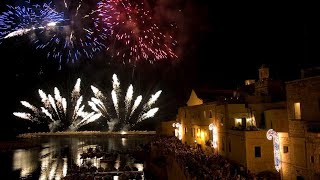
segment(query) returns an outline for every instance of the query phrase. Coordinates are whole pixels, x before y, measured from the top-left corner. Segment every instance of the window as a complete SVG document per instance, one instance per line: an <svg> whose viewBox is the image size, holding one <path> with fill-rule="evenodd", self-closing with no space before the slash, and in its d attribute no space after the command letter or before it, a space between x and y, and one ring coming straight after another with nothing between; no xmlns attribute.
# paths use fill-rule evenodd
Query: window
<svg viewBox="0 0 320 180"><path fill-rule="evenodd" d="M222 151L226 150L225 149L225 142L223 137L222 142Z"/></svg>
<svg viewBox="0 0 320 180"><path fill-rule="evenodd" d="M297 176L297 178L295 179L300 180L304 180L303 176Z"/></svg>
<svg viewBox="0 0 320 180"><path fill-rule="evenodd" d="M185 127L185 134L187 134L187 127Z"/></svg>
<svg viewBox="0 0 320 180"><path fill-rule="evenodd" d="M210 109L209 114L209 118L212 118L212 111Z"/></svg>
<svg viewBox="0 0 320 180"><path fill-rule="evenodd" d="M229 146L229 152L231 152L231 144L230 140L228 144Z"/></svg>
<svg viewBox="0 0 320 180"><path fill-rule="evenodd" d="M242 119L242 124L240 124L244 127L246 127L246 121L247 123L246 118L242 118L241 121Z"/></svg>
<svg viewBox="0 0 320 180"><path fill-rule="evenodd" d="M310 162L313 163L314 163L314 156L310 156Z"/></svg>
<svg viewBox="0 0 320 180"><path fill-rule="evenodd" d="M195 128L192 128L192 137L195 137L196 131L195 133Z"/></svg>
<svg viewBox="0 0 320 180"><path fill-rule="evenodd" d="M288 146L283 146L283 153L288 153Z"/></svg>
<svg viewBox="0 0 320 180"><path fill-rule="evenodd" d="M204 118L206 118L206 111L204 111L203 114Z"/></svg>
<svg viewBox="0 0 320 180"><path fill-rule="evenodd" d="M261 157L261 147L259 146L255 146L255 157Z"/></svg>
<svg viewBox="0 0 320 180"><path fill-rule="evenodd" d="M295 104L294 102L294 118L297 119L301 119L301 111L300 102L296 102Z"/></svg>

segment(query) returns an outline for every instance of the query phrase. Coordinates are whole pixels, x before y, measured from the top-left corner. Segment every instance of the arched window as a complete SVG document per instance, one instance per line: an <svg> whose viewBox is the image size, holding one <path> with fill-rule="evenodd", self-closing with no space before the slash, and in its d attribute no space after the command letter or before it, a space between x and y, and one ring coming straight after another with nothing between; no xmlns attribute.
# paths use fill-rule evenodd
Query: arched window
<svg viewBox="0 0 320 180"><path fill-rule="evenodd" d="M214 117L212 115L212 111L210 109L209 114L209 118L210 118Z"/></svg>

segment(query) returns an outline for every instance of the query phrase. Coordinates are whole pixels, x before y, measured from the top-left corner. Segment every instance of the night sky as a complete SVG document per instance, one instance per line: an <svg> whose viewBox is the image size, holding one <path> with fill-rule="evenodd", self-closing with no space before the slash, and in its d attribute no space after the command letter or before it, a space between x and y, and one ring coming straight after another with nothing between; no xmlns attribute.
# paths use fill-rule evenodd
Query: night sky
<svg viewBox="0 0 320 180"><path fill-rule="evenodd" d="M103 52L99 53L91 60L82 60L75 64L62 65L61 70L55 60L48 60L45 54L35 50L24 36L11 39L2 43L0 49L2 64L1 79L3 91L4 109L0 112L4 113L1 120L8 123L8 127L1 127L1 137L19 132L19 128L26 123L13 117L12 111L25 111L18 102L23 99L33 101L38 98L37 89L41 88L50 93L56 85L59 89L72 88L77 77L81 77L83 81L84 93L89 93L90 83L102 88L111 82L112 73L117 73L122 84L127 84L131 82L144 96L149 96L160 88L164 91L157 105L162 109L158 114L158 120L174 119L178 107L184 105L192 88L207 87L222 89L233 89L243 85L244 79L258 79L258 68L263 64L270 66L271 78L287 81L299 78L301 68L319 65L319 25L300 23L283 11L265 8L252 10L248 7L221 8L216 4L209 4L205 1L187 0L149 0L155 15L161 21L168 20L177 22L178 30L175 35L179 45L176 51L180 60L164 60L155 64L141 63L124 65L120 62L114 61ZM0 9L4 8L2 3Z"/></svg>

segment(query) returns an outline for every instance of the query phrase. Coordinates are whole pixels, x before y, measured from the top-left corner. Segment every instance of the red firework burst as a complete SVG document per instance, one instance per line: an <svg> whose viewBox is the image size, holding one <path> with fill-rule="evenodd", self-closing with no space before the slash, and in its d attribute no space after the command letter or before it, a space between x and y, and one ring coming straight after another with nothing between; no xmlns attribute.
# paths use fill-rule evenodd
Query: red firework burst
<svg viewBox="0 0 320 180"><path fill-rule="evenodd" d="M168 26L163 26L159 27L153 19L151 11L146 9L150 9L147 4L141 1L125 0L102 0L98 5L97 14L98 12L97 19L95 19L96 26L101 23L104 30L110 35L111 39L110 43L107 49L113 57L120 57L125 62L131 62L135 61L146 60L152 63L158 60L167 59L177 59L177 55L175 54L174 49L176 47L177 43L170 34L175 27L171 24Z"/></svg>

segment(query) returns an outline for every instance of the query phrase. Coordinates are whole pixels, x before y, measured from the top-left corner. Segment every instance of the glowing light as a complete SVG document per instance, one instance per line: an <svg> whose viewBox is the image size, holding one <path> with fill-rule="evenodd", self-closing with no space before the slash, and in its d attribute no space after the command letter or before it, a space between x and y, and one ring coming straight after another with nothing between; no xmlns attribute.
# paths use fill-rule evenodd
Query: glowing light
<svg viewBox="0 0 320 180"><path fill-rule="evenodd" d="M145 166L141 163L135 163L134 166L135 167L139 170L137 171L143 171L144 167Z"/></svg>
<svg viewBox="0 0 320 180"><path fill-rule="evenodd" d="M212 143L214 148L217 148L218 138L218 134L217 127L213 124L211 123L209 126L209 130L212 130L212 137L213 135L212 139Z"/></svg>
<svg viewBox="0 0 320 180"><path fill-rule="evenodd" d="M279 173L280 167L281 169L281 164L280 149L280 145L279 136L277 132L272 129L269 129L266 134L268 140L273 140L274 152L274 158L275 168Z"/></svg>
<svg viewBox="0 0 320 180"><path fill-rule="evenodd" d="M50 27L56 26L57 22L50 22L46 25Z"/></svg>
<svg viewBox="0 0 320 180"><path fill-rule="evenodd" d="M127 139L125 138L121 138L122 146L126 146L127 144Z"/></svg>
<svg viewBox="0 0 320 180"><path fill-rule="evenodd" d="M26 178L36 170L36 159L37 155L32 150L28 150L18 149L19 150L15 150L13 154L13 170L21 170L20 173L20 178L22 179Z"/></svg>
<svg viewBox="0 0 320 180"><path fill-rule="evenodd" d="M175 129L175 135L180 141L182 138L182 127L180 123L178 121L177 123L173 123L173 125L172 125Z"/></svg>

